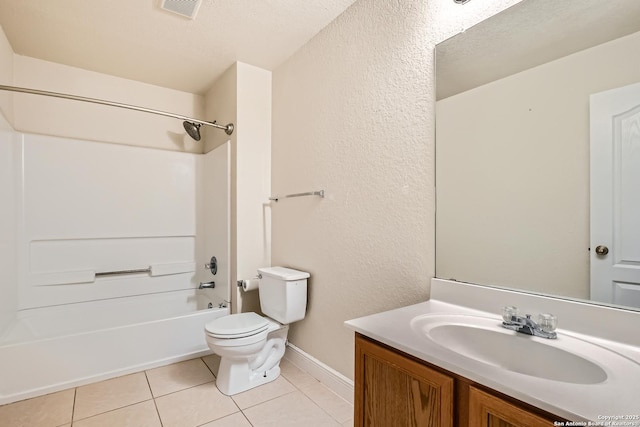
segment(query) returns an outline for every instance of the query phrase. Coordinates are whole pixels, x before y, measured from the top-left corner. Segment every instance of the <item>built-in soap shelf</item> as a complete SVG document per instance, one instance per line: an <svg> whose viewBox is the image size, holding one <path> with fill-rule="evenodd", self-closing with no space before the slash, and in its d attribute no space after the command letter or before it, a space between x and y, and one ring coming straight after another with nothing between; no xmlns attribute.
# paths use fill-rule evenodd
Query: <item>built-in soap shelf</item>
<svg viewBox="0 0 640 427"><path fill-rule="evenodd" d="M195 272L196 266L196 262L181 262L177 263L154 264L144 268L103 271L85 270L61 272L34 273L30 274L30 282L35 286L50 286L72 284L83 284L95 282L97 278L118 275L147 274L153 277Z"/></svg>

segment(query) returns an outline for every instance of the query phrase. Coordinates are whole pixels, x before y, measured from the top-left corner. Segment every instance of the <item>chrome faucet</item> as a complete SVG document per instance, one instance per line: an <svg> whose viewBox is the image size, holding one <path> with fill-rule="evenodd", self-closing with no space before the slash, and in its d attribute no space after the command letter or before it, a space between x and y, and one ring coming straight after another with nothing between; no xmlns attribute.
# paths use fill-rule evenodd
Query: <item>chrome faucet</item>
<svg viewBox="0 0 640 427"><path fill-rule="evenodd" d="M557 319L555 316L548 314L539 314L539 323L537 323L531 319L531 315L527 314L523 317L518 315L517 307L503 307L503 319L502 326L520 333L550 339L556 339L558 335L554 331L557 325Z"/></svg>
<svg viewBox="0 0 640 427"><path fill-rule="evenodd" d="M213 281L209 282L200 282L198 289L211 289L215 288L215 282Z"/></svg>

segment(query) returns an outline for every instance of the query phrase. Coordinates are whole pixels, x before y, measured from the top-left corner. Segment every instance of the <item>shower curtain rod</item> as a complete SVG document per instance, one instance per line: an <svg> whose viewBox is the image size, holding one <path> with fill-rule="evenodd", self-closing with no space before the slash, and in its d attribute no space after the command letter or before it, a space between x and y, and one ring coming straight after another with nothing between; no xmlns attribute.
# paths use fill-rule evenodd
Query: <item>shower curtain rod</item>
<svg viewBox="0 0 640 427"><path fill-rule="evenodd" d="M235 126L231 123L225 125L220 125L214 122L209 122L196 119L190 117L162 111L126 104L98 99L60 93L6 85L0 85L0 90L24 93L38 95L54 97L92 103L128 109L138 111L170 117L190 122L213 127L224 130L227 135L232 135Z"/></svg>

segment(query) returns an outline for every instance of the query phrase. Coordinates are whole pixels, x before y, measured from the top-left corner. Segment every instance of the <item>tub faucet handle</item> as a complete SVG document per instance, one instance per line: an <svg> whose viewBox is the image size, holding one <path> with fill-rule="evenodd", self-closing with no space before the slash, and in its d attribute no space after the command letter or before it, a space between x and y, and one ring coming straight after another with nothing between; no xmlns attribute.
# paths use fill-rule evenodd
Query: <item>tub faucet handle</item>
<svg viewBox="0 0 640 427"><path fill-rule="evenodd" d="M217 265L217 260L215 256L212 256L209 263L204 264L204 267L209 270L214 275L218 274L217 273L218 266Z"/></svg>

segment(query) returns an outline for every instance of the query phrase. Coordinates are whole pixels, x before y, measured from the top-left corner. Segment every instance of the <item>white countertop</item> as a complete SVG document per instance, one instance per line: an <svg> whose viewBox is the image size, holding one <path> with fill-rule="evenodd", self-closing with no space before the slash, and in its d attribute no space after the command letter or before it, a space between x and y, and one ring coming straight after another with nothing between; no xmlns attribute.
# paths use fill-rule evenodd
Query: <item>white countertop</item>
<svg viewBox="0 0 640 427"><path fill-rule="evenodd" d="M432 299L425 302L344 322L347 327L361 334L454 373L571 421L590 421L602 423L617 416L640 416L640 348L636 346L559 328L558 341L570 336L566 341L576 338L614 352L622 356L616 366L609 366L602 360L597 360L588 354L579 355L601 366L607 374L607 380L596 384L577 384L543 379L507 370L466 357L433 342L410 325L415 318L429 314L458 314L494 318L497 326L501 321L498 304L495 313L470 308L470 304L460 305L435 299L432 288ZM622 425L640 426L640 420L619 418L616 422L636 422ZM527 336L528 339L545 340L541 338ZM561 324L563 314L558 313ZM537 301L538 304L544 305L544 301ZM631 328L637 336L636 328ZM530 305L537 305L535 300Z"/></svg>

